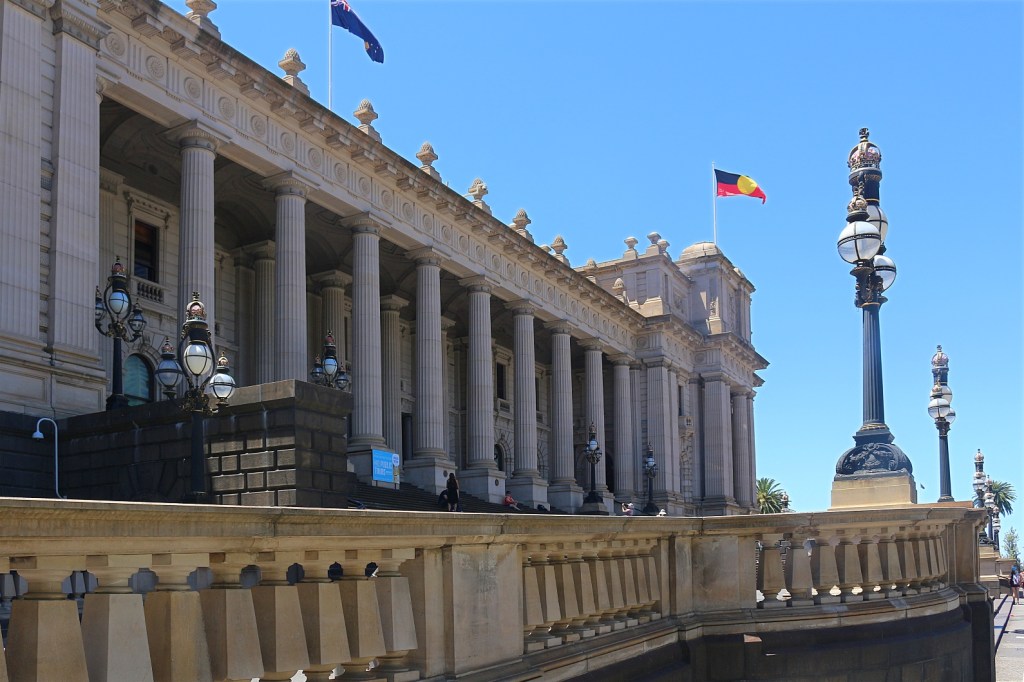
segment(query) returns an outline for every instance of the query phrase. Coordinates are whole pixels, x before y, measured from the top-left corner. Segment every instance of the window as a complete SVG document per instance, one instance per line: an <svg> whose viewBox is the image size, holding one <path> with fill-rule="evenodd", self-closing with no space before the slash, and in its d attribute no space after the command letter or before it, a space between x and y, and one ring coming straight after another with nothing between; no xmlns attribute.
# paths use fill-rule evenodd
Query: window
<svg viewBox="0 0 1024 682"><path fill-rule="evenodd" d="M134 276L153 282L158 282L158 241L159 233L157 228L137 220L134 229L134 265L133 270Z"/></svg>
<svg viewBox="0 0 1024 682"><path fill-rule="evenodd" d="M123 366L123 376L124 392L130 406L134 406L154 402L154 377L153 372L148 362L138 355L129 355Z"/></svg>
<svg viewBox="0 0 1024 682"><path fill-rule="evenodd" d="M507 391L507 365L499 363L496 367L496 395L498 399L504 400L508 400Z"/></svg>

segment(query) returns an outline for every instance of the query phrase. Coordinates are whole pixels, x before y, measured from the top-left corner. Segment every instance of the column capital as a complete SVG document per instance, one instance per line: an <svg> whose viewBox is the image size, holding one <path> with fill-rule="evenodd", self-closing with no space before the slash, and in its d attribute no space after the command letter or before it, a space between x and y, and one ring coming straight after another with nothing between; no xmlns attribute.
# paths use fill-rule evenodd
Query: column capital
<svg viewBox="0 0 1024 682"><path fill-rule="evenodd" d="M364 212L355 215L341 218L338 222L338 224L349 229L354 233L367 233L379 236L387 224L375 215L368 212Z"/></svg>
<svg viewBox="0 0 1024 682"><path fill-rule="evenodd" d="M308 193L320 185L314 181L294 171L286 171L268 177L263 180L262 184L266 189L275 191L275 196L298 196L305 199Z"/></svg>
<svg viewBox="0 0 1024 682"><path fill-rule="evenodd" d="M753 397L755 392L750 387L744 386L740 386L736 387L731 387L731 398L744 397Z"/></svg>
<svg viewBox="0 0 1024 682"><path fill-rule="evenodd" d="M197 147L215 152L224 145L230 142L231 138L228 133L212 126L205 121L197 120L191 120L168 130L164 134L167 139L179 145L181 149Z"/></svg>
<svg viewBox="0 0 1024 682"><path fill-rule="evenodd" d="M71 2L67 0L56 0L48 10L53 21L53 34L64 33L98 51L100 43L109 32L111 27L88 12L89 5L85 3Z"/></svg>
<svg viewBox="0 0 1024 682"><path fill-rule="evenodd" d="M535 303L528 299L519 299L505 304L505 307L517 316L524 315L534 316L538 308L538 307Z"/></svg>
<svg viewBox="0 0 1024 682"><path fill-rule="evenodd" d="M604 348L603 342L597 338L591 337L589 338L581 339L578 344L586 351L594 351L603 352Z"/></svg>
<svg viewBox="0 0 1024 682"><path fill-rule="evenodd" d="M455 326L456 321L448 317L442 316L440 319L442 333L447 333L448 330Z"/></svg>
<svg viewBox="0 0 1024 682"><path fill-rule="evenodd" d="M459 280L459 284L471 292L476 292L491 293L493 283L484 275L478 275Z"/></svg>
<svg viewBox="0 0 1024 682"><path fill-rule="evenodd" d="M716 381L726 383L727 381L726 377L724 372L718 371L713 371L711 372L702 372L700 376L703 380L708 381Z"/></svg>
<svg viewBox="0 0 1024 682"><path fill-rule="evenodd" d="M54 5L54 0L11 0L11 4L18 6L40 19L45 18L46 13Z"/></svg>
<svg viewBox="0 0 1024 682"><path fill-rule="evenodd" d="M237 250L248 257L254 262L262 260L274 260L276 257L276 242L268 240L243 246Z"/></svg>
<svg viewBox="0 0 1024 682"><path fill-rule="evenodd" d="M608 359L610 363L616 366L632 366L635 361L632 357L624 353L619 353L617 354L609 355Z"/></svg>
<svg viewBox="0 0 1024 682"><path fill-rule="evenodd" d="M380 305L382 311L392 311L397 312L408 306L409 302L408 300L396 295L386 295L380 297Z"/></svg>
<svg viewBox="0 0 1024 682"><path fill-rule="evenodd" d="M352 276L339 270L329 270L310 275L311 279L318 284L321 289L328 288L338 288L343 290L352 283Z"/></svg>
<svg viewBox="0 0 1024 682"><path fill-rule="evenodd" d="M544 324L545 328L551 331L552 334L564 334L569 335L571 332L572 326L568 320L555 320Z"/></svg>
<svg viewBox="0 0 1024 682"><path fill-rule="evenodd" d="M671 363L666 359L662 357L656 358L644 359L642 362L645 368L650 369L664 368L667 369L671 367Z"/></svg>
<svg viewBox="0 0 1024 682"><path fill-rule="evenodd" d="M425 246L407 252L406 257L416 263L416 265L431 265L440 267L441 263L446 257L435 248L430 246Z"/></svg>

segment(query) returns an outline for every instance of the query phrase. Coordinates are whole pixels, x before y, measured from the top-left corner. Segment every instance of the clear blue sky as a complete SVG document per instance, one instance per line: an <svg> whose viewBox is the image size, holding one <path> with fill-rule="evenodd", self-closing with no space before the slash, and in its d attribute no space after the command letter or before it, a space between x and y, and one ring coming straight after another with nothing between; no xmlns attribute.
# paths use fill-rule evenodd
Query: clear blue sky
<svg viewBox="0 0 1024 682"><path fill-rule="evenodd" d="M669 242L673 258L689 244L712 238L711 166L753 176L768 194L768 204L741 197L718 200L718 245L757 287L753 300L754 345L770 362L755 404L758 473L781 481L799 511L827 509L835 463L861 422L861 314L853 305L854 282L835 247L850 196L845 160L863 126L883 151L881 199L890 221L887 247L899 270L881 317L887 423L914 464L922 502L938 497L937 433L926 409L932 381L929 360L939 342L950 357L950 383L958 416L950 434L953 495L970 498L974 452L983 449L988 473L1024 492L1022 469L1022 295L1022 4L1018 2L540 2L351 0L353 7L382 43L387 63L371 63L358 38L335 28L333 105L348 120L362 98L373 101L384 143L411 160L426 139L441 158L434 164L453 188L464 192L477 175L490 185L489 204L504 223L525 207L538 244L563 234L572 264L617 257L625 248L621 240L656 230ZM226 41L275 73L286 49L296 47L308 68L302 75L315 98L327 104L328 2L223 0L211 16ZM169 3L184 13L184 0Z"/></svg>

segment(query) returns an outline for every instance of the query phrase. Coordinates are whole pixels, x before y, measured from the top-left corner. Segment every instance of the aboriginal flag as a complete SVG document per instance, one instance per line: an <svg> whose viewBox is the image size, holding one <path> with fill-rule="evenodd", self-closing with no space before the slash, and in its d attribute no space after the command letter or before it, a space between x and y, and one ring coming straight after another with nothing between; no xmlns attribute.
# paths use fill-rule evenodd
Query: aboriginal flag
<svg viewBox="0 0 1024 682"><path fill-rule="evenodd" d="M730 173L715 169L716 182L717 188L717 196L748 196L761 198L764 204L766 200L766 195L755 181L748 176Z"/></svg>
<svg viewBox="0 0 1024 682"><path fill-rule="evenodd" d="M346 0L331 0L331 24L343 28L364 40L365 49L371 60L380 63L384 63L384 52L379 42L372 33L358 17L352 9Z"/></svg>

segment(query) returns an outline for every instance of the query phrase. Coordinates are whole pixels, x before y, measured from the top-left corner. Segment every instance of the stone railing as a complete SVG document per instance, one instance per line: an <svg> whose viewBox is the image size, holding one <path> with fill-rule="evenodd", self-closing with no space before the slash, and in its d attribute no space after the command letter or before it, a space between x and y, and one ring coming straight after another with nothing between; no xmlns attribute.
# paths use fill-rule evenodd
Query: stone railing
<svg viewBox="0 0 1024 682"><path fill-rule="evenodd" d="M10 606L5 662L8 680L284 680L303 670L308 680L327 680L338 667L346 679L567 679L600 669L614 680L616 666L627 660L635 680L648 659L677 666L695 679L791 679L843 659L846 671L889 669L954 671L931 679L991 679L991 608L977 580L977 513L959 509L913 507L888 511L707 518L647 518L425 513L283 508L254 508L0 498L0 599ZM845 658L844 647L873 653Z"/></svg>

